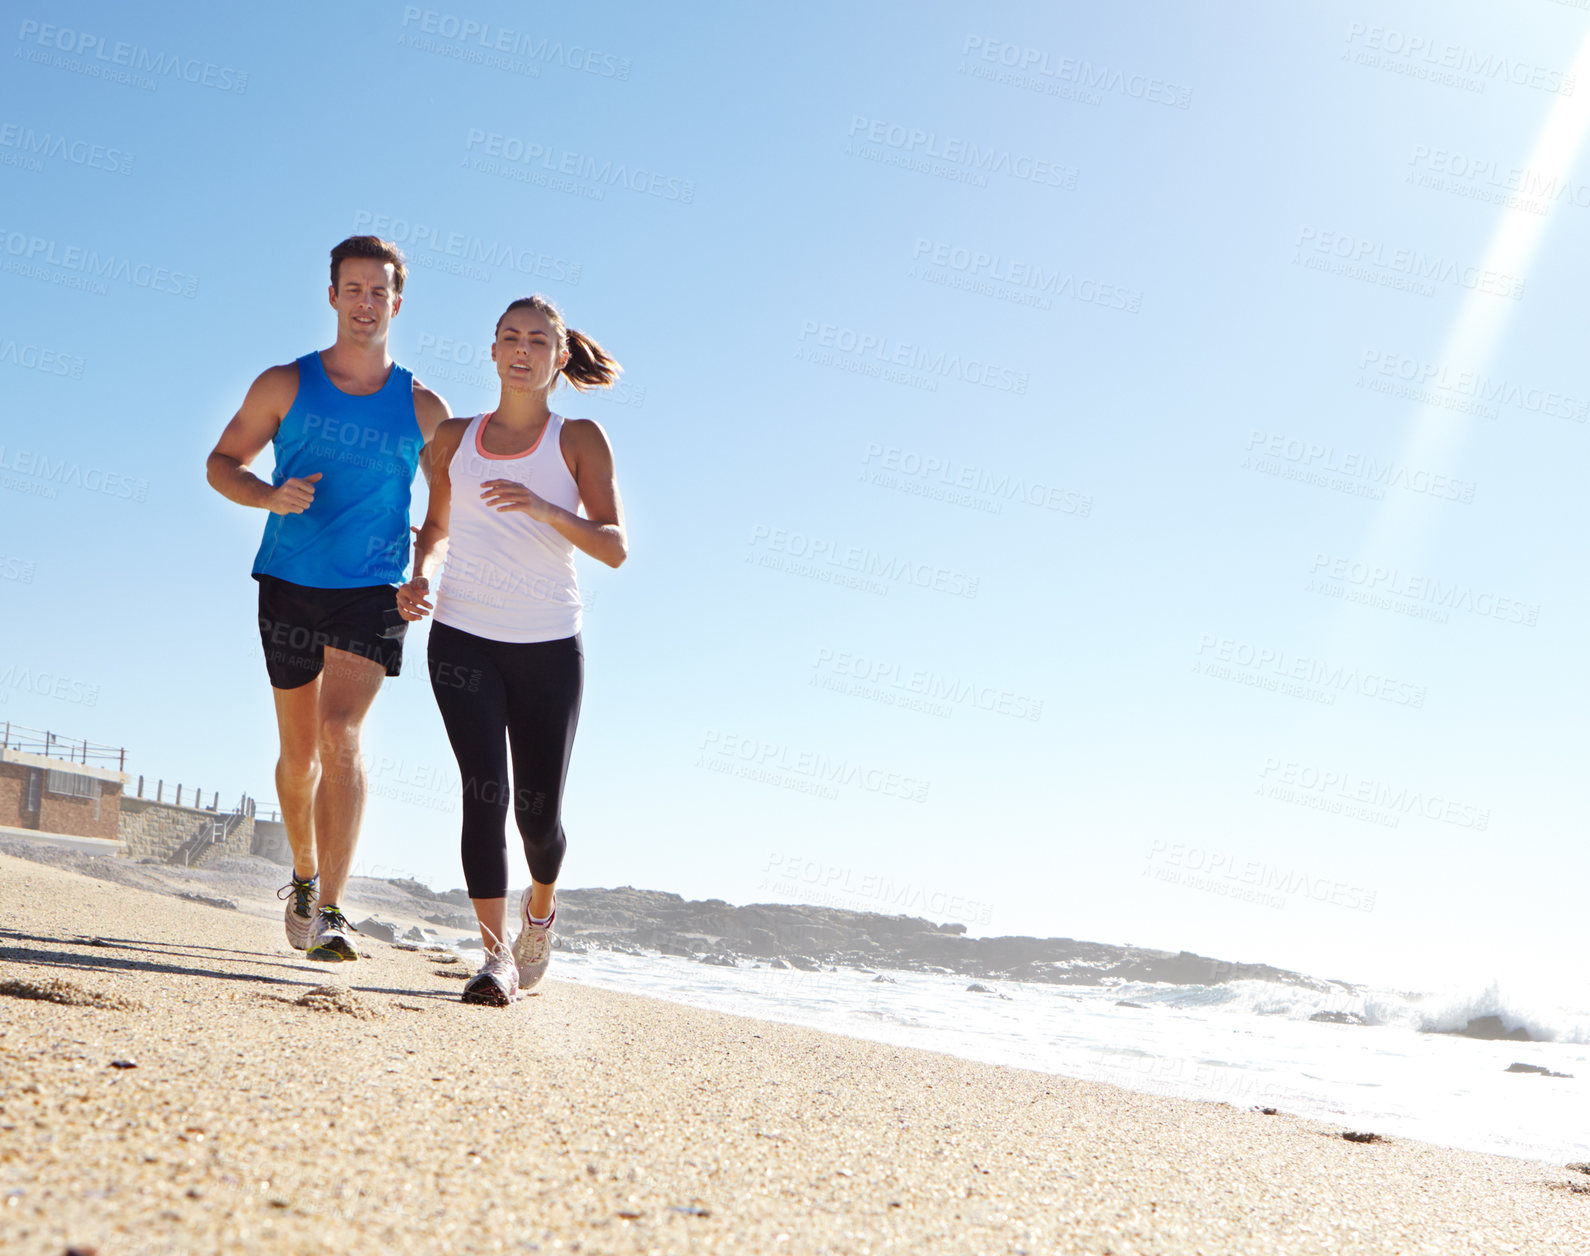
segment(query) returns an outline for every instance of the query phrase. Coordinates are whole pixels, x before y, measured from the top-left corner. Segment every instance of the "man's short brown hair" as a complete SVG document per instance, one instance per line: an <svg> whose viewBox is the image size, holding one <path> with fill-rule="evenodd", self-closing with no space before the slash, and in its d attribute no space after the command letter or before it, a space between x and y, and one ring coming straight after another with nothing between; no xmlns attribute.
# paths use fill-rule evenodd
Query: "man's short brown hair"
<svg viewBox="0 0 1590 1256"><path fill-rule="evenodd" d="M338 286L340 263L349 258L367 258L394 265L394 293L401 296L407 271L405 258L401 250L393 243L375 236L361 235L347 238L332 249L330 256L331 283L334 291Z"/></svg>

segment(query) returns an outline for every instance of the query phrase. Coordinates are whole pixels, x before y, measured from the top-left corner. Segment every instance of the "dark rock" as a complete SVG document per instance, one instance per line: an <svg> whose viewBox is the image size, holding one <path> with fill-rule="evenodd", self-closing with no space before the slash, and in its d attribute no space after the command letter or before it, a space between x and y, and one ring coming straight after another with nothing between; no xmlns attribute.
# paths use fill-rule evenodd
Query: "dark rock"
<svg viewBox="0 0 1590 1256"><path fill-rule="evenodd" d="M1571 1163L1565 1166L1567 1169L1590 1175L1590 1163L1582 1162Z"/></svg>
<svg viewBox="0 0 1590 1256"><path fill-rule="evenodd" d="M873 983L882 983L897 984L896 979L885 975L879 974L874 977Z"/></svg>
<svg viewBox="0 0 1590 1256"><path fill-rule="evenodd" d="M736 968L739 967L735 960L728 956L719 954L705 954L695 957L701 962L712 965Z"/></svg>
<svg viewBox="0 0 1590 1256"><path fill-rule="evenodd" d="M792 966L779 958L774 958L769 966L770 968L787 970Z"/></svg>
<svg viewBox="0 0 1590 1256"><path fill-rule="evenodd" d="M1116 1002L1115 1006L1144 1010L1148 1010L1145 1005L1128 1000L1120 1000Z"/></svg>
<svg viewBox="0 0 1590 1256"><path fill-rule="evenodd" d="M1315 1013L1308 1018L1310 1022L1363 1026L1368 1023L1362 1016L1356 1013L1337 1011L1324 1011Z"/></svg>
<svg viewBox="0 0 1590 1256"><path fill-rule="evenodd" d="M117 1069L132 1069L138 1067L136 1061L129 1059L115 1059L110 1062L110 1066Z"/></svg>
<svg viewBox="0 0 1590 1256"><path fill-rule="evenodd" d="M973 982L966 987L966 991L970 992L990 994L997 993L992 988L977 982Z"/></svg>
<svg viewBox="0 0 1590 1256"><path fill-rule="evenodd" d="M1533 1074L1550 1077L1565 1078L1571 1078L1575 1075L1552 1071L1542 1066L1519 1062L1513 1062L1505 1071L1512 1073L1522 1073Z"/></svg>
<svg viewBox="0 0 1590 1256"><path fill-rule="evenodd" d="M421 930L418 926L411 926L401 935L403 940L422 943L428 940L425 932Z"/></svg>
<svg viewBox="0 0 1590 1256"><path fill-rule="evenodd" d="M1278 1114L1278 1109L1271 1107L1266 1107L1262 1106L1254 1109L1261 1114L1272 1116Z"/></svg>
<svg viewBox="0 0 1590 1256"><path fill-rule="evenodd" d="M356 923L355 927L360 933L372 938L390 943L398 940L398 926L378 919L374 917L368 917Z"/></svg>
<svg viewBox="0 0 1590 1256"><path fill-rule="evenodd" d="M821 971L822 967L821 963L807 956L795 954L788 957L788 963L793 967L802 971L812 972Z"/></svg>
<svg viewBox="0 0 1590 1256"><path fill-rule="evenodd" d="M1470 1019L1465 1028L1458 1030L1437 1030L1432 1032L1455 1034L1485 1040L1535 1041L1524 1028L1507 1029L1499 1017L1492 1015Z"/></svg>
<svg viewBox="0 0 1590 1256"><path fill-rule="evenodd" d="M1349 1131L1343 1131L1342 1136L1345 1140L1356 1143L1377 1143L1385 1141L1380 1134L1371 1132Z"/></svg>
<svg viewBox="0 0 1590 1256"><path fill-rule="evenodd" d="M231 910L238 910L236 902L231 900L206 895L192 891L184 891L178 897L190 901L220 909Z"/></svg>

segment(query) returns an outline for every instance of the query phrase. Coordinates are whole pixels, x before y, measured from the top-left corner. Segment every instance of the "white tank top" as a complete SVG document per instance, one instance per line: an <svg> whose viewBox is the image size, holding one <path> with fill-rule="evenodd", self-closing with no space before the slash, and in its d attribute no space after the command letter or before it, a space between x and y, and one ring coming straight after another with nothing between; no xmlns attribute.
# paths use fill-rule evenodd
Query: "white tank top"
<svg viewBox="0 0 1590 1256"><path fill-rule="evenodd" d="M496 641L519 643L559 640L579 632L582 611L571 542L555 529L520 512L499 512L481 500L484 482L495 479L516 480L547 501L577 513L580 493L561 451L562 416L551 414L535 446L518 456L486 453L481 438L490 414L472 418L449 465L451 491L448 550L435 599L436 621Z"/></svg>

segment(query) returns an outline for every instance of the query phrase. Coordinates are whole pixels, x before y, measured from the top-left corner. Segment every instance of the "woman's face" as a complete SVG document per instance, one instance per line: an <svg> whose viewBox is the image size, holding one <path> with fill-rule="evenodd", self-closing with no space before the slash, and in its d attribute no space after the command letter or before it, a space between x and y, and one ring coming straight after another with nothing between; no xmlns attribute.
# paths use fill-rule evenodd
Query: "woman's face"
<svg viewBox="0 0 1590 1256"><path fill-rule="evenodd" d="M502 320L492 347L492 357L504 390L534 394L548 391L568 358L567 350L558 355L555 334L550 318L532 307L510 311Z"/></svg>

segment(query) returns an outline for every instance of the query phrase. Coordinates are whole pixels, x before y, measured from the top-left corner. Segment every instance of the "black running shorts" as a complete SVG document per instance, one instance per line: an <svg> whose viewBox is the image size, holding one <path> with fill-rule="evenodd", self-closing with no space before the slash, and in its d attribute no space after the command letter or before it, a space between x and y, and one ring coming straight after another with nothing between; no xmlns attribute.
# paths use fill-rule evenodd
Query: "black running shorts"
<svg viewBox="0 0 1590 1256"><path fill-rule="evenodd" d="M322 671L326 646L380 662L389 677L400 675L403 639L408 626L397 610L395 585L342 589L325 589L299 585L264 574L254 575L259 584L259 628L271 685L279 689L295 689L314 680Z"/></svg>

